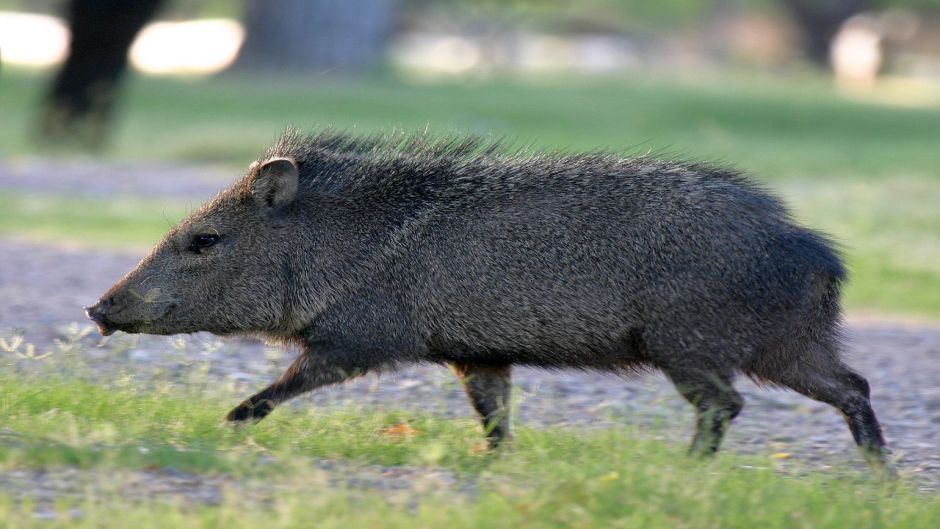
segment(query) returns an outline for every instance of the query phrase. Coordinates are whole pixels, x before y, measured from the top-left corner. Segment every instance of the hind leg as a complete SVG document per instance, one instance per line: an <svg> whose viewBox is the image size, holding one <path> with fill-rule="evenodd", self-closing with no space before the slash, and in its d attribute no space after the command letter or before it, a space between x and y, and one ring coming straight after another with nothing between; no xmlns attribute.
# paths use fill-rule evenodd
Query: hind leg
<svg viewBox="0 0 940 529"><path fill-rule="evenodd" d="M768 376L760 374L761 377L790 388L810 398L831 405L842 413L854 439L866 460L875 469L884 471L890 475L895 473L887 458L889 453L878 421L870 403L870 389L867 380L838 361L832 367L820 371L818 366L799 365L785 371Z"/></svg>
<svg viewBox="0 0 940 529"><path fill-rule="evenodd" d="M743 399L733 386L731 376L719 372L686 367L682 368L663 368L664 373L668 376L683 397L696 407L696 429L690 450L693 455L706 456L716 452L730 423L740 412L743 407Z"/></svg>
<svg viewBox="0 0 940 529"><path fill-rule="evenodd" d="M491 448L495 448L503 441L511 436L509 410L511 390L511 370L509 366L485 366L470 364L453 363L453 367L464 386L474 408L480 416L486 437Z"/></svg>

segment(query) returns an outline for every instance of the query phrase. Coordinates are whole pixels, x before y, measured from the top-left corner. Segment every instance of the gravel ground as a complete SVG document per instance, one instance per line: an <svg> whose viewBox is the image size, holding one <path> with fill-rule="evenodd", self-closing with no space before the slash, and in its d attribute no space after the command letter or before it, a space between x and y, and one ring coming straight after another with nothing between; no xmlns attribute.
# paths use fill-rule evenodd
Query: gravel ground
<svg viewBox="0 0 940 529"><path fill-rule="evenodd" d="M84 322L81 306L89 304L135 265L141 254L101 252L0 238L0 338L20 334L39 351L57 350L56 340L75 340L100 377L132 367L144 379L188 383L195 372L243 389L246 396L271 381L290 362L292 353L268 349L261 344L240 340L222 340L199 334L182 339L117 335L102 343ZM848 361L870 380L875 408L902 472L917 479L925 489L940 490L940 458L934 441L940 433L940 325L850 319ZM641 426L673 440L692 436L692 410L660 374L626 379L600 374L517 369L515 377L520 403L516 424L602 427L617 424ZM864 468L841 418L833 409L791 392L760 389L744 378L736 383L747 403L731 429L723 447L738 452L764 454L789 452L794 468L807 465L815 471ZM0 190L107 197L128 194L204 200L238 177L238 171L218 168L105 166L93 161L48 162L32 158L0 164ZM375 405L455 416L469 416L471 409L450 372L438 366L415 366L380 378L372 376L296 399L295 406ZM190 493L194 501L212 502L223 485L208 478L161 472L141 472L127 477L170 495ZM24 471L0 476L0 490L67 492L72 489L42 485L74 470L57 471ZM359 468L356 486L392 490L401 483L399 472L434 473L438 470ZM82 483L95 482L96 476L80 472ZM322 462L325 473L339 463Z"/></svg>
<svg viewBox="0 0 940 529"><path fill-rule="evenodd" d="M171 469L108 472L72 468L30 469L15 469L0 474L0 491L8 491L15 500L32 502L34 516L45 519L80 518L87 501L105 503L114 498L120 498L121 502L138 504L157 503L186 506L197 504L219 505L228 500L269 506L286 493L314 494L327 488L337 488L352 493L349 498L356 499L356 492L381 491L383 499L395 505L406 507L416 507L423 495L459 493L472 494L475 483L450 471L408 466L385 467L377 465L357 465L318 459L300 480L282 480L275 476L262 479L236 478L230 475L204 475L181 472ZM72 499L74 507L63 513L61 499Z"/></svg>
<svg viewBox="0 0 940 529"><path fill-rule="evenodd" d="M0 190L12 192L30 192L51 193L76 197L97 198L130 195L149 197L157 196L197 201L207 200L242 176L246 168L240 170L219 166L144 165L136 164L112 164L104 165L92 159L74 159L70 161L54 161L38 158L25 157L12 160L0 161Z"/></svg>

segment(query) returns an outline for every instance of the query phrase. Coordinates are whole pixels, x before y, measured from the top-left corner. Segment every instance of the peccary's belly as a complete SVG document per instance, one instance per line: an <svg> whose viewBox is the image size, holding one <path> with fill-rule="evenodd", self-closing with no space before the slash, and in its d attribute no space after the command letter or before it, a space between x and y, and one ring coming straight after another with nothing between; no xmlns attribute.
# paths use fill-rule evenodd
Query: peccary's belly
<svg viewBox="0 0 940 529"><path fill-rule="evenodd" d="M430 361L490 365L526 365L545 368L557 368L572 367L607 370L632 370L647 364L649 360L642 339L642 330L637 328L628 331L622 335L589 343L584 336L571 336L566 340L548 340L543 337L531 337L531 343L524 343L518 339L513 342L497 335L481 336L466 336L462 339L434 337L428 345Z"/></svg>

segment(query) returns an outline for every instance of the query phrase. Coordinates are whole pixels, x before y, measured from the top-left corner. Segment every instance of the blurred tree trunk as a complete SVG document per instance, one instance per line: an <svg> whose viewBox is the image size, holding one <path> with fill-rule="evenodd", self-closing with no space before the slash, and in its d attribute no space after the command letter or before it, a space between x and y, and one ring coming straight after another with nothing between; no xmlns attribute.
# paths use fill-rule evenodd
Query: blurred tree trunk
<svg viewBox="0 0 940 529"><path fill-rule="evenodd" d="M853 16L870 8L871 0L779 0L783 7L791 14L802 34L804 42L804 53L807 58L817 65L823 68L830 68L829 56L830 44L843 23Z"/></svg>
<svg viewBox="0 0 940 529"><path fill-rule="evenodd" d="M140 30L150 21L165 0L72 0L67 4L66 17L69 23L71 38L68 56L56 76L46 97L39 125L39 133L43 139L59 142L75 141L88 148L100 147L105 138L120 81L126 71L128 50Z"/></svg>
<svg viewBox="0 0 940 529"><path fill-rule="evenodd" d="M246 0L244 19L246 38L234 67L248 70L313 72L331 70L352 71L364 69L379 62L395 26L398 4L397 0L276 0Z"/></svg>

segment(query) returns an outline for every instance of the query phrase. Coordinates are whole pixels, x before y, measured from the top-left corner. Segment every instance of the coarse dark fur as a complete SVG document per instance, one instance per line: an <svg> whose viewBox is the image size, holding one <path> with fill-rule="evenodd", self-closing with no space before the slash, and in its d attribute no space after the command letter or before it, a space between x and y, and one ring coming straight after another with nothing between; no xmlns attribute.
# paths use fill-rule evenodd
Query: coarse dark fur
<svg viewBox="0 0 940 529"><path fill-rule="evenodd" d="M693 452L712 453L744 402L731 383L738 373L830 403L844 414L855 439L873 465L885 465L885 444L869 401L868 383L840 360L840 286L847 273L828 239L795 223L780 202L741 174L724 168L598 153L511 152L473 137L431 139L421 135L358 137L332 131L309 136L290 130L241 180L173 229L145 260L88 311L105 334L117 330L165 334L205 330L221 334L246 333L303 346L303 353L278 381L235 408L227 418L234 421L263 418L279 403L301 393L371 371L414 362L448 363L456 367L494 445L509 435L510 367L515 365L627 372L647 368L662 370L699 412Z"/></svg>

